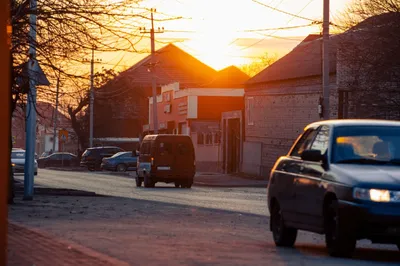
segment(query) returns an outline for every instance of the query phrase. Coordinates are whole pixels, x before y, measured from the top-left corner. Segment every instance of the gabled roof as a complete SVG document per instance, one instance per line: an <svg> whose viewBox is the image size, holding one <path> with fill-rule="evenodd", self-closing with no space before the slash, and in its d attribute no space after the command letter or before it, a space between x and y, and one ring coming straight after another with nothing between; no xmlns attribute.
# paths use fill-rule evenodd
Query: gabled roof
<svg viewBox="0 0 400 266"><path fill-rule="evenodd" d="M209 83L201 87L216 88L243 88L245 83L250 77L238 68L235 66L230 66L226 68L219 71L216 75L216 77Z"/></svg>
<svg viewBox="0 0 400 266"><path fill-rule="evenodd" d="M198 87L211 81L218 72L176 46L172 44L169 44L156 51L154 57L156 82L158 86L169 84L173 82L179 82L182 87ZM151 88L151 73L149 70L152 62L152 56L149 55L124 72L119 75L112 81L108 83L105 87L113 86L117 82L126 79L130 80L128 83L130 87Z"/></svg>
<svg viewBox="0 0 400 266"><path fill-rule="evenodd" d="M300 78L322 75L322 36L316 35L309 35L297 46L293 50L277 61L250 79L245 83L248 85L253 85L259 83L263 83ZM330 73L336 73L336 48L337 42L335 36L330 36L330 52L329 56L330 62Z"/></svg>

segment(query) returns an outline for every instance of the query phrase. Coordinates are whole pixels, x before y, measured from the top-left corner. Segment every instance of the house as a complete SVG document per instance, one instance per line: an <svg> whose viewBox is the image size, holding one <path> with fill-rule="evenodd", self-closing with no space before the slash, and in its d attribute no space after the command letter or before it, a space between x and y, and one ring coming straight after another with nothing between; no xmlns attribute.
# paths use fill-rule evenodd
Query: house
<svg viewBox="0 0 400 266"><path fill-rule="evenodd" d="M318 107L322 96L322 38L318 35L310 35L285 56L246 82L245 87L245 137L244 142L242 171L268 178L270 170L278 157L287 153L295 140L307 124L321 119ZM395 64L386 63L382 66L389 75L375 73L375 86L369 89L374 66L373 61L365 62L349 61L349 58L367 58L371 59L371 55L379 55L375 65L383 63L382 59L398 54L400 36L393 39L393 29L388 29L389 25L397 30L399 26L399 19L392 23L394 15L397 19L399 15L385 14L365 21L341 35L330 36L330 118L393 118L393 110L388 117L387 102L371 109L372 103L366 100L366 92L370 93L368 99L375 99L379 96L386 95L391 91L391 98L400 96L399 76L394 74L399 65L399 59L395 59ZM389 32L385 42L376 37L378 33ZM377 40L374 46L372 40L374 35ZM388 43L392 43L393 48L388 49ZM370 41L365 43L367 36Z"/></svg>
<svg viewBox="0 0 400 266"><path fill-rule="evenodd" d="M37 120L36 141L36 145L35 149L37 154L39 155L46 151L49 151L53 149L54 133L54 120L55 108L51 103L43 102L37 102ZM69 119L62 113L58 110L57 119L57 130L63 129L68 131L68 140L63 143L59 142L58 132L57 131L55 142L56 142L55 151L64 151L76 154L78 149L77 141ZM26 115L24 110L20 107L17 107L13 114L12 121L12 129L13 147L20 148L25 148L26 141L25 122Z"/></svg>
<svg viewBox="0 0 400 266"><path fill-rule="evenodd" d="M161 91L157 98L157 106L158 132L166 134L186 134L191 136L194 143L196 154L196 167L198 171L205 171L209 172L222 171L232 164L236 165L240 165L240 159L242 138L243 134L241 129L242 113L244 109L244 93L243 84L249 77L238 69L232 66L220 71L212 81L199 87L182 87L179 82L172 83L161 87ZM150 134L154 132L153 115L153 99L151 96L148 103L149 113L149 124L143 125L143 134ZM228 127L224 126L228 120L228 113L230 119L237 118L238 121L235 134L238 136L237 141L228 143L228 136L231 140L232 133L227 132ZM228 153L229 157L231 163L228 163ZM236 153L232 152L233 149Z"/></svg>
<svg viewBox="0 0 400 266"><path fill-rule="evenodd" d="M114 79L101 88L97 90L95 94L94 117L94 138L117 137L137 137L141 134L143 125L148 124L148 99L152 94L152 75L151 69L154 73L158 94L161 90L161 86L176 82L179 82L181 88L198 88L212 81L217 76L217 71L206 65L173 44L169 44L164 47L156 51L153 62L151 54L127 70L121 73Z"/></svg>

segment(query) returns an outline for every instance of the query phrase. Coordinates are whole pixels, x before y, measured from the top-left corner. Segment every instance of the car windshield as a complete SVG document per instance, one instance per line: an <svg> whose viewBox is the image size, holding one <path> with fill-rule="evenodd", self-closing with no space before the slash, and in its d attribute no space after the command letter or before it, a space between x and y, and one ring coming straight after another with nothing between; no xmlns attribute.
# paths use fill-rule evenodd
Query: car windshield
<svg viewBox="0 0 400 266"><path fill-rule="evenodd" d="M13 159L24 159L25 157L25 152L12 152L11 157Z"/></svg>
<svg viewBox="0 0 400 266"><path fill-rule="evenodd" d="M343 126L335 129L333 142L332 159L332 163L350 163L373 164L400 164L400 127L392 126Z"/></svg>

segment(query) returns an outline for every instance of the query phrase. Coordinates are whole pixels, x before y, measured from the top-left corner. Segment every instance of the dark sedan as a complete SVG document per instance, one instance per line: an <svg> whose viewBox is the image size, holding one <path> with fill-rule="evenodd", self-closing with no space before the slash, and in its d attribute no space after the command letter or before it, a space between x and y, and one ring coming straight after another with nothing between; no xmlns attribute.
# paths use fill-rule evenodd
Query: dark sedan
<svg viewBox="0 0 400 266"><path fill-rule="evenodd" d="M325 234L326 243L330 256L351 256L356 246L356 241L362 239L370 239L373 243L394 244L400 249L400 122L373 120L333 120L314 123L306 127L303 133L294 144L288 155L279 158L272 170L268 190L268 204L271 215L270 228L277 246L293 246L297 236L297 230L302 230Z"/></svg>
<svg viewBox="0 0 400 266"><path fill-rule="evenodd" d="M105 158L102 159L101 169L104 170L108 170L120 172L124 172L128 170L134 170L135 172L137 165L137 156L136 156L131 152L120 152L118 153L117 153L111 157Z"/></svg>
<svg viewBox="0 0 400 266"><path fill-rule="evenodd" d="M62 152L58 152L38 159L38 165L40 168L53 167L68 167L79 166L80 160L79 162L79 158L75 155L70 153Z"/></svg>

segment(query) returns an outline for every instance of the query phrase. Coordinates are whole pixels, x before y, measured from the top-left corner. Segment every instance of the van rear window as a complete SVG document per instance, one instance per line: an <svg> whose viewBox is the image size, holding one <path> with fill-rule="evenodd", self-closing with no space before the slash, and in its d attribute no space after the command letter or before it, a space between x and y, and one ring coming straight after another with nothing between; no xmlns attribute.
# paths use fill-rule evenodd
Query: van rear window
<svg viewBox="0 0 400 266"><path fill-rule="evenodd" d="M143 142L140 149L140 154L150 154L151 152L151 143L149 142Z"/></svg>

